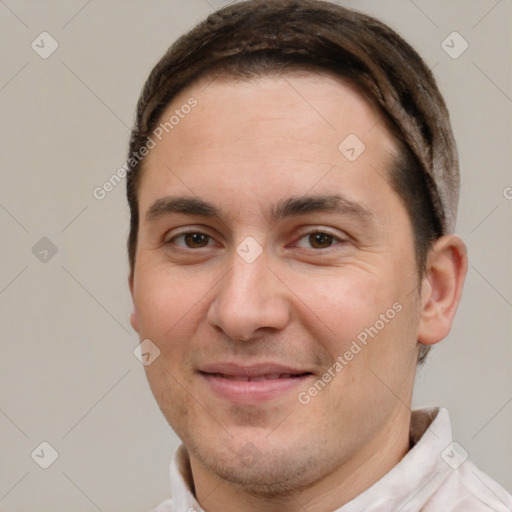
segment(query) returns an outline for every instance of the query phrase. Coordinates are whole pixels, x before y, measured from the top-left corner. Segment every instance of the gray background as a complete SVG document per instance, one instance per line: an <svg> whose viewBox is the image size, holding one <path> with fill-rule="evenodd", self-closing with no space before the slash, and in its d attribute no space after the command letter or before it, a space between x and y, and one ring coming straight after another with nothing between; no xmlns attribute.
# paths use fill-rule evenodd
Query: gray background
<svg viewBox="0 0 512 512"><path fill-rule="evenodd" d="M178 442L158 410L147 385L142 366L132 353L138 341L129 324L130 302L125 251L128 217L122 182L102 200L93 198L92 189L102 185L124 162L136 101L148 72L173 40L225 1L35 1L0 0L0 89L1 149L0 223L3 243L0 276L0 305L2 328L0 367L0 512L144 511L168 496L168 463ZM443 405L451 411L455 438L481 468L508 489L512 489L511 276L512 239L510 225L512 203L511 146L512 93L511 82L512 0L377 0L344 2L384 19L416 47L434 71L450 108L461 157L462 197L457 231L469 247L470 265L464 296L450 336L435 348L417 380L414 405ZM42 441L48 441L60 455L45 471L30 456ZM49 32L60 47L45 60L30 46L43 30ZM455 30L469 43L469 48L455 60L440 45ZM49 242L40 238L47 237L58 251L53 256Z"/></svg>

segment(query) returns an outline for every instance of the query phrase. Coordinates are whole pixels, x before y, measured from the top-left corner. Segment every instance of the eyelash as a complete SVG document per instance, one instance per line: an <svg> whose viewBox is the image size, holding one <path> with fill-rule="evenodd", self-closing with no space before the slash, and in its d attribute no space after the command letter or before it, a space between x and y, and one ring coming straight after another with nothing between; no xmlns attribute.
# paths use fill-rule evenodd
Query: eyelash
<svg viewBox="0 0 512 512"><path fill-rule="evenodd" d="M171 238L169 240L165 241L165 245L167 246L172 245L177 245L175 242L178 239L184 237L188 235L203 235L207 237L208 237L209 241L214 239L213 238L213 237L207 233L201 232L203 231L193 230L189 230L175 235ZM194 249L186 246L179 245L177 246L183 249L187 249L194 250Z"/></svg>
<svg viewBox="0 0 512 512"><path fill-rule="evenodd" d="M294 243L295 246L297 246L299 241L307 237L311 237L315 235L326 235L332 239L332 243L328 247L322 248L306 247L316 252L321 251L326 251L332 248L341 243L347 242L346 241L330 231L326 229L318 229L318 228L306 232L301 235Z"/></svg>
<svg viewBox="0 0 512 512"><path fill-rule="evenodd" d="M298 242L306 237L310 237L318 234L325 235L332 238L332 244L325 248L319 248L308 247L315 251L328 250L340 243L344 243L348 240L343 239L326 229L319 229L317 228L302 234L294 243L296 245ZM196 230L189 230L175 235L164 243L164 245L169 246L174 245L184 250L196 250L211 247L209 245L195 249L184 245L178 245L174 242L180 238L190 235L203 235L208 237L208 243L215 238L204 232Z"/></svg>

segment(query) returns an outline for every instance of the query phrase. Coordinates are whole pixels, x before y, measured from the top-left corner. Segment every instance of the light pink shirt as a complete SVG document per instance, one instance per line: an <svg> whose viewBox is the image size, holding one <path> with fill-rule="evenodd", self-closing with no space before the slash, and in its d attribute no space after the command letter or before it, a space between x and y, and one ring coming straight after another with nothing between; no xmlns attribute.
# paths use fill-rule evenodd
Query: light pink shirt
<svg viewBox="0 0 512 512"><path fill-rule="evenodd" d="M413 411L411 418L411 439L414 446L394 468L376 483L354 499L335 511L328 512L512 512L512 496L493 480L478 469L467 457L467 452L457 442L453 443L449 414L444 408L425 408ZM170 479L172 498L161 503L153 512L203 512L191 491L192 478L187 451L182 444L174 456L170 470Z"/></svg>

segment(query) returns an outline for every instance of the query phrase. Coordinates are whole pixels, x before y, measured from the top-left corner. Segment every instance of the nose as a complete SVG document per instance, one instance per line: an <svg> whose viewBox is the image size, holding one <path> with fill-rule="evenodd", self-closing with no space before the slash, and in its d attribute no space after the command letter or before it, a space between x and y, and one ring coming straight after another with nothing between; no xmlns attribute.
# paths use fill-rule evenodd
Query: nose
<svg viewBox="0 0 512 512"><path fill-rule="evenodd" d="M275 274L267 265L267 261L264 253L255 261L248 263L237 254L233 254L231 270L219 284L217 291L209 307L207 318L210 325L221 331L234 341L249 341L260 337L272 331L282 330L289 323L290 313L290 304L286 297L286 288Z"/></svg>

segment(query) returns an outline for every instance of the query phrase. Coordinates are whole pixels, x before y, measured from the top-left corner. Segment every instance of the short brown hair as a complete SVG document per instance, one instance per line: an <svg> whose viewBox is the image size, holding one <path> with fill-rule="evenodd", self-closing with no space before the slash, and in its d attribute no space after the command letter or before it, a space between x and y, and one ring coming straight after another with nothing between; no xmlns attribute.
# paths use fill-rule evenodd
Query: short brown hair
<svg viewBox="0 0 512 512"><path fill-rule="evenodd" d="M423 275L427 255L433 241L445 233L454 232L459 190L458 158L447 109L431 72L414 49L389 27L374 18L329 2L317 0L251 0L232 4L212 14L173 44L153 69L145 84L137 106L136 120L130 141L127 180L127 194L131 216L128 249L130 268L134 272L139 216L137 194L144 160L135 158L155 129L164 110L178 93L204 76L246 78L278 74L297 69L340 76L354 84L365 98L378 108L396 140L401 153L390 173L391 184L404 201L413 226L419 275ZM424 360L429 347L421 346L419 362Z"/></svg>

